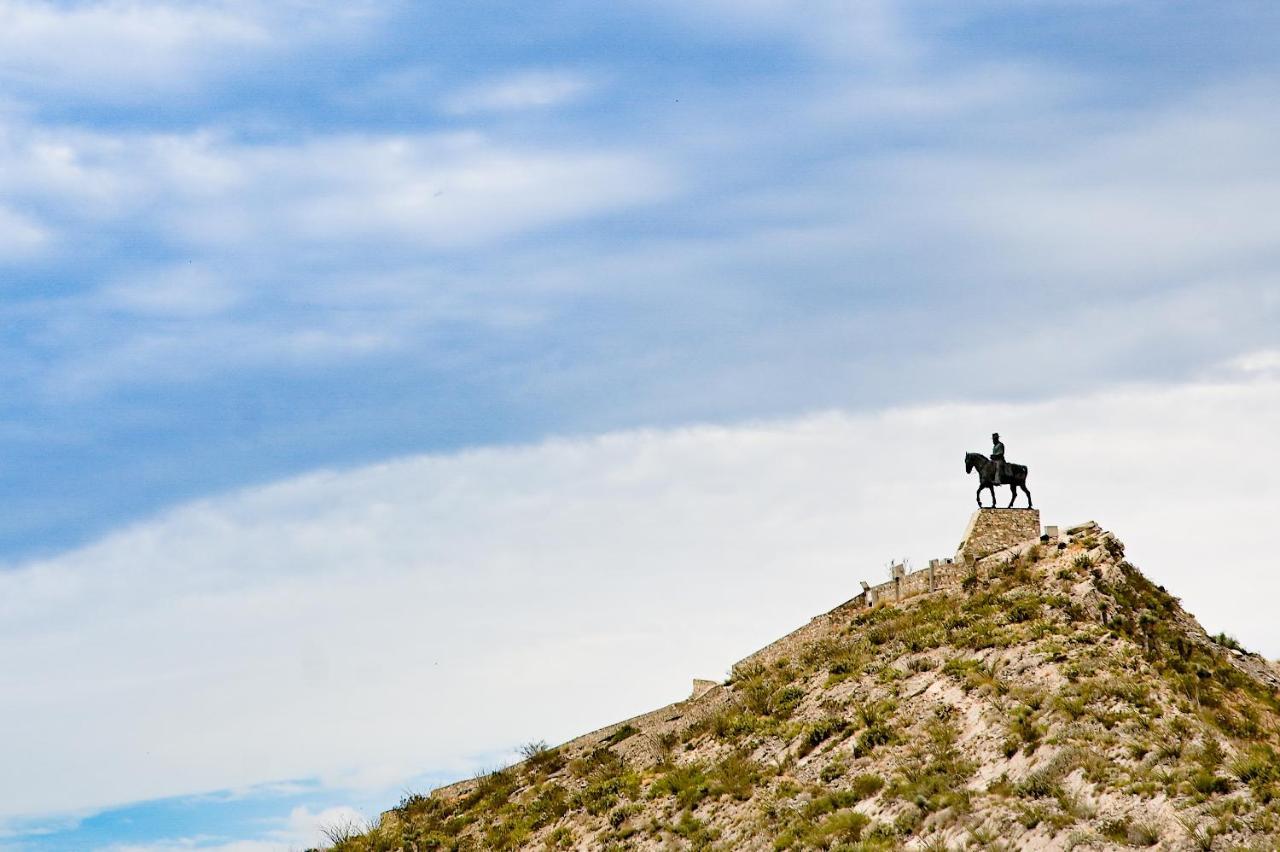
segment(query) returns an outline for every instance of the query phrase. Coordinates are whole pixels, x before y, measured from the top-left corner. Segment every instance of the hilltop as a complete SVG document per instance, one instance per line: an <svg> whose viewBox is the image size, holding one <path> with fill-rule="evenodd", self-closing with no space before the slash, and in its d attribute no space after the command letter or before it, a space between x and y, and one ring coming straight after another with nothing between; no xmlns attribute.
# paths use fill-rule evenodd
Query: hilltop
<svg viewBox="0 0 1280 852"><path fill-rule="evenodd" d="M1125 560L1122 541L1094 523L1041 533L1038 514L1028 510L983 510L975 515L956 556L910 574L905 569L737 664L726 683L697 682L689 699L554 747L530 743L520 764L423 795L409 795L365 833L335 836L335 850L538 849L618 850L955 849L1279 849L1280 833L1280 671L1224 636L1209 637L1173 596Z"/></svg>

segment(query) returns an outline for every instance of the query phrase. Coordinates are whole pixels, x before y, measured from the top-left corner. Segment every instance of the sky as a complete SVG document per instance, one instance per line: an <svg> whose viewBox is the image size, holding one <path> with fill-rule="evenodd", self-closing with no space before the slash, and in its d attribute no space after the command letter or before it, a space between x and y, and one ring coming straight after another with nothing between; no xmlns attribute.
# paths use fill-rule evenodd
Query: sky
<svg viewBox="0 0 1280 852"><path fill-rule="evenodd" d="M889 561L951 555L974 503L960 460L999 429L1050 524L1097 518L1207 626L1280 657L1270 526L1280 505L1280 155L1280 7L1267 1L1172 4L1126 0L543 2L0 0L0 674L0 850L275 852L319 844L324 825L373 818L403 795L507 762L523 742L561 739L684 696L692 677L720 677L739 658L884 576Z"/></svg>

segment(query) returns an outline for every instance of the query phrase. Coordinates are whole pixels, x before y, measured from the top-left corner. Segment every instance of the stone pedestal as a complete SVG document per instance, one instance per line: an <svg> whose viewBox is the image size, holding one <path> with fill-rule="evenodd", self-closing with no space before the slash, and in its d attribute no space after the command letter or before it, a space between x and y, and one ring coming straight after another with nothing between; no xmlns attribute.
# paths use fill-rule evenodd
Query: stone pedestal
<svg viewBox="0 0 1280 852"><path fill-rule="evenodd" d="M971 562L1013 545L1040 538L1041 532L1039 511L1035 509L1018 509L982 508L972 515L957 553L956 562Z"/></svg>

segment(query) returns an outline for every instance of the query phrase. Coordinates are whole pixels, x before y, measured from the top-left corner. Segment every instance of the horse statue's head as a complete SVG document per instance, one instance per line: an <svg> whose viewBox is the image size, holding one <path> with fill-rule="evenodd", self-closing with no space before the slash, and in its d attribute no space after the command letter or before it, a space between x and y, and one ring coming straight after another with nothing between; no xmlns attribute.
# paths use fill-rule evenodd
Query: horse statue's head
<svg viewBox="0 0 1280 852"><path fill-rule="evenodd" d="M967 452L965 458L966 474L968 474L988 460L984 455L974 452Z"/></svg>

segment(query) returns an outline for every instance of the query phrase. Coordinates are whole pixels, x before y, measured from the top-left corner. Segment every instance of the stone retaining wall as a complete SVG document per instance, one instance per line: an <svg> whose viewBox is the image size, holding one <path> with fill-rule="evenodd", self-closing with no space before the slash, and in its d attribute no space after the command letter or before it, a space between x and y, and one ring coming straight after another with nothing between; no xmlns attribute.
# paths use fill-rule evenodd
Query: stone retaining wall
<svg viewBox="0 0 1280 852"><path fill-rule="evenodd" d="M972 515L958 550L955 562L960 563L969 563L1020 542L1038 538L1041 534L1039 510L1033 509L1010 509L982 508Z"/></svg>

